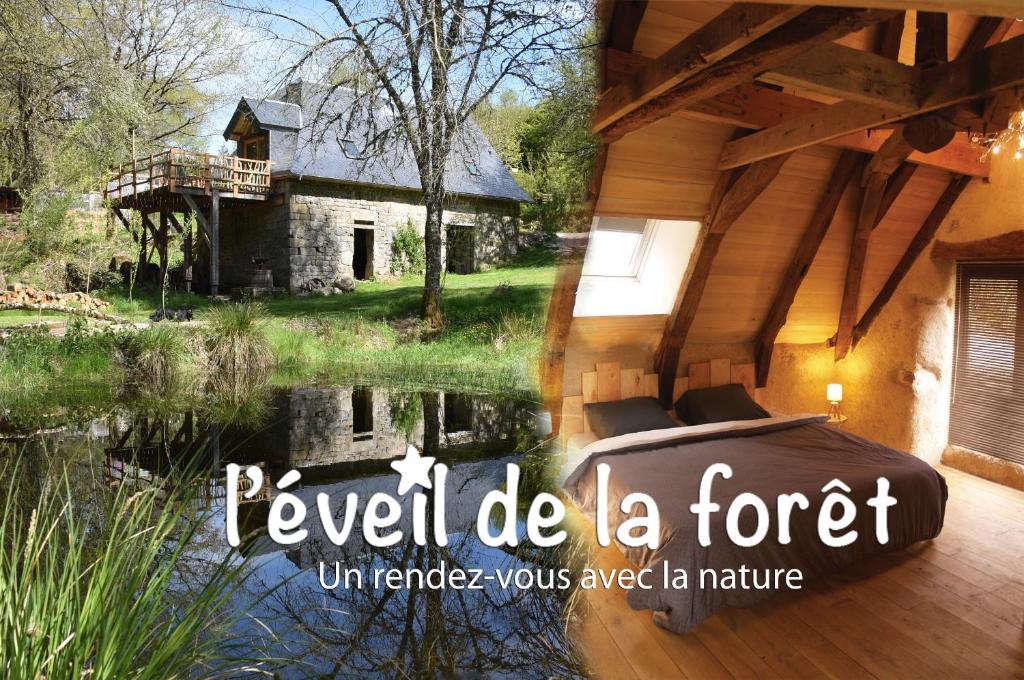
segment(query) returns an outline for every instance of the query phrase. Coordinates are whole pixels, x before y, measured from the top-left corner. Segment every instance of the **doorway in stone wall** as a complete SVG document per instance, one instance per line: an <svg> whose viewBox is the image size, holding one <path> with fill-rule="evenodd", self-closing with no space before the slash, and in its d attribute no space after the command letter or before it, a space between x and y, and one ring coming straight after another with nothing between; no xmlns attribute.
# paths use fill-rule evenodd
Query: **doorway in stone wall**
<svg viewBox="0 0 1024 680"><path fill-rule="evenodd" d="M475 269L475 229L470 225L450 224L447 228L446 253L446 268L448 272L458 274L471 274Z"/></svg>
<svg viewBox="0 0 1024 680"><path fill-rule="evenodd" d="M373 267L374 239L374 230L370 228L363 228L355 227L354 232L353 255L352 263L353 275L357 280L365 280L372 279L374 275Z"/></svg>

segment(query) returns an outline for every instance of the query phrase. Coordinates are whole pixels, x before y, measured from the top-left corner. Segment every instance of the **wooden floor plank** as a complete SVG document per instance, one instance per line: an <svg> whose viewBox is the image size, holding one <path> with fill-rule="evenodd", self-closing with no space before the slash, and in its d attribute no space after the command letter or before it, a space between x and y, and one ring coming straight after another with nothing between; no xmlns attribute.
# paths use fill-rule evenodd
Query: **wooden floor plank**
<svg viewBox="0 0 1024 680"><path fill-rule="evenodd" d="M738 636L723 622L723 617L714 616L697 627L693 633L726 667L730 674L738 680L744 680L760 678L769 678L776 679L781 677Z"/></svg>
<svg viewBox="0 0 1024 680"><path fill-rule="evenodd" d="M589 611L584 613L582 622L574 628L574 632L582 646L587 662L591 668L600 669L602 676L620 678L627 680L641 680L632 669L631 664L621 652L615 642L613 637L607 630L599 617Z"/></svg>
<svg viewBox="0 0 1024 680"><path fill-rule="evenodd" d="M670 677L699 679L760 678L828 678L850 680L868 677L932 680L937 677L1024 678L1024 493L939 465L950 489L945 526L938 538L860 563L843 572L809 582L803 592L785 593L749 609L724 609L686 636L673 634L654 625L649 612L635 612L627 606L623 592L609 591L588 593L596 625L592 630L579 627L584 647L599 645L612 648L606 659L590 655L597 678ZM597 561L605 568L630 566L614 547L597 551Z"/></svg>
<svg viewBox="0 0 1024 680"><path fill-rule="evenodd" d="M750 609L731 609L713 617L724 620L730 629L767 665L779 676L785 678L799 678L805 680L811 680L830 677L800 651L792 642L783 636L774 628L766 623Z"/></svg>
<svg viewBox="0 0 1024 680"><path fill-rule="evenodd" d="M1004 649L1001 643L950 612L931 602L924 602L908 610L889 600L863 582L854 581L845 584L840 588L867 609L905 633L933 653L936 658L941 660L942 666L950 674L968 676L976 673L978 677L992 678L1011 678L1010 672L1018 667L1018 662L1024 663L1024 657L1015 660L1013 650Z"/></svg>

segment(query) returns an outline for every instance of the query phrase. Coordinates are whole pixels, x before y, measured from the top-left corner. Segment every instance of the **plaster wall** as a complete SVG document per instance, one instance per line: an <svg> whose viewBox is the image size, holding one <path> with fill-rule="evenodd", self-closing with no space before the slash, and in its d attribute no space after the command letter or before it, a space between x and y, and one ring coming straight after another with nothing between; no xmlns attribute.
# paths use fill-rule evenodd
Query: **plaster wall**
<svg viewBox="0 0 1024 680"><path fill-rule="evenodd" d="M764 399L770 409L789 412L826 412L825 384L836 381L844 385L843 412L850 418L844 428L901 450L909 451L931 463L938 463L948 442L950 390L954 334L955 263L932 260L929 248L919 257L865 337L844 360L834 363L834 351L823 344L808 345L776 344ZM970 241L1024 228L1024 163L1005 156L993 157L990 181L974 180L963 192L940 227L936 239L951 241Z"/></svg>

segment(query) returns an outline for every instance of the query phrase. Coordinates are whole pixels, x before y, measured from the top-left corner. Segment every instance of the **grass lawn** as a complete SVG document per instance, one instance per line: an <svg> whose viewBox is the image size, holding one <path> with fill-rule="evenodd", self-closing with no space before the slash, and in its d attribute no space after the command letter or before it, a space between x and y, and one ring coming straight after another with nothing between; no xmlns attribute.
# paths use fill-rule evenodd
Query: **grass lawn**
<svg viewBox="0 0 1024 680"><path fill-rule="evenodd" d="M555 256L546 252L528 252L507 266L469 275L447 275L444 281L445 328L428 338L417 319L423 282L420 275L409 275L396 282L359 282L354 292L327 296L297 297L290 296L264 301L270 318L265 329L277 359L277 382L344 380L452 387L523 390L534 387L534 359L541 348L545 315L555 270ZM111 368L110 356L76 356L75 351L63 351L61 360L40 362L40 368L63 381L109 379ZM113 304L107 312L136 321L145 321L159 305L159 291L137 289L131 301L123 290L107 290L99 295ZM0 390L18 388L21 381L47 379L18 365L21 359L0 348ZM193 307L198 324L181 324L182 328L198 327L192 332L201 332L203 311L212 305L229 304L178 292L168 293L168 307ZM0 313L0 325L7 326L42 320L66 320L59 316L17 311ZM85 353L103 354L91 342Z"/></svg>

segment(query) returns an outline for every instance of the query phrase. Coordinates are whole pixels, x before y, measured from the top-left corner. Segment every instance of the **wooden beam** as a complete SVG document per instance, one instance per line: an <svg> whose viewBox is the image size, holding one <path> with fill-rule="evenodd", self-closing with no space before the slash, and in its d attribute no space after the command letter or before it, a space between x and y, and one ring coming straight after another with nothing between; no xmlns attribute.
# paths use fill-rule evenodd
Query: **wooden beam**
<svg viewBox="0 0 1024 680"><path fill-rule="evenodd" d="M893 134L889 136L880 148L870 159L864 173L865 184L871 175L880 174L884 176L884 181L895 172L898 167L908 158L913 149L905 139L902 130L897 129Z"/></svg>
<svg viewBox="0 0 1024 680"><path fill-rule="evenodd" d="M857 320L858 302L870 235L876 220L888 177L882 173L874 173L869 178L864 193L860 210L851 243L835 345L835 360L839 361L845 357L852 345L853 330Z"/></svg>
<svg viewBox="0 0 1024 680"><path fill-rule="evenodd" d="M198 222L209 244L210 241L210 228L208 220L191 195L183 193L181 194L188 206L196 216Z"/></svg>
<svg viewBox="0 0 1024 680"><path fill-rule="evenodd" d="M930 11L951 13L955 12L981 16L1016 17L1021 15L1020 0L829 0L830 5L842 7L864 7L878 9ZM816 5L821 0L790 0L790 4L803 5ZM770 0L749 0L753 2L770 2ZM684 2L693 0L679 0Z"/></svg>
<svg viewBox="0 0 1024 680"><path fill-rule="evenodd" d="M878 208L878 213L873 228L874 230L879 226L893 204L914 174L918 166L908 162L903 162L890 177L886 185L885 193L883 195Z"/></svg>
<svg viewBox="0 0 1024 680"><path fill-rule="evenodd" d="M635 38L641 24L648 5L647 0L618 0L614 6L611 25L607 35L607 47L628 52L632 51Z"/></svg>
<svg viewBox="0 0 1024 680"><path fill-rule="evenodd" d="M968 38L962 45L958 56L963 56L975 53L995 43L1001 42L1014 23L1014 19L989 16L978 17L977 22Z"/></svg>
<svg viewBox="0 0 1024 680"><path fill-rule="evenodd" d="M948 15L944 12L918 12L916 18L915 67L922 68L929 68L948 62Z"/></svg>
<svg viewBox="0 0 1024 680"><path fill-rule="evenodd" d="M573 312L582 269L582 262L576 261L562 262L557 269L555 282L548 308L545 330L545 348L541 359L539 371L542 397L551 418L552 436L556 435L560 432L564 376L564 362L565 350L573 318Z"/></svg>
<svg viewBox="0 0 1024 680"><path fill-rule="evenodd" d="M719 165L724 168L735 167L837 138L848 134L894 122L986 96L995 91L1024 84L1024 35L946 64L921 72L923 98L916 108L902 112L893 111L865 105L859 102L843 101L785 121L780 124L726 144Z"/></svg>
<svg viewBox="0 0 1024 680"><path fill-rule="evenodd" d="M777 292L758 334L754 347L756 368L756 387L766 387L774 345L780 331L785 325L790 308L811 266L832 222L842 196L848 184L855 178L859 178L864 159L862 155L854 151L843 151L840 156L827 184L825 193L819 201L784 275L781 286Z"/></svg>
<svg viewBox="0 0 1024 680"><path fill-rule="evenodd" d="M901 12L879 26L879 37L875 52L880 56L891 59L898 59L900 52L905 25L906 16L906 12Z"/></svg>
<svg viewBox="0 0 1024 680"><path fill-rule="evenodd" d="M659 387L659 397L666 406L671 403L679 357L696 314L714 261L722 241L729 229L780 172L787 157L777 157L765 162L722 174L713 192L711 211L702 228L679 289L673 308L666 321L665 329L655 356Z"/></svg>
<svg viewBox="0 0 1024 680"><path fill-rule="evenodd" d="M173 212L168 212L167 215L170 224L175 229L177 233L182 234L184 233L182 226Z"/></svg>
<svg viewBox="0 0 1024 680"><path fill-rule="evenodd" d="M733 125L755 130L769 127L789 118L820 109L826 105L793 95L751 84L745 84L697 104L676 114L689 118L721 124ZM970 143L966 133L959 133L954 141L941 150L927 154L914 151L907 160L913 163L933 167L957 174L985 177L989 175L989 165L980 161L977 147ZM826 145L869 153L875 153L893 131L886 129L877 129L869 131L862 131L829 140Z"/></svg>
<svg viewBox="0 0 1024 680"><path fill-rule="evenodd" d="M943 261L1000 260L1019 260L1024 259L1024 230L1017 230L987 238L963 242L936 241L931 252L931 259Z"/></svg>
<svg viewBox="0 0 1024 680"><path fill-rule="evenodd" d="M918 85L918 71L895 60L872 53L829 42L799 55L759 76L758 80L785 87L814 92L851 101L855 101L898 112L914 108L920 96Z"/></svg>
<svg viewBox="0 0 1024 680"><path fill-rule="evenodd" d="M209 238L210 244L210 293L211 297L216 297L219 292L220 254L220 230L219 226L220 220L220 192L214 188L211 197L211 203L209 224L210 230Z"/></svg>
<svg viewBox="0 0 1024 680"><path fill-rule="evenodd" d="M787 61L808 50L891 17L894 12L816 7L801 14L782 27L763 36L759 39L691 76L671 89L633 110L602 131L605 140L612 141L690 105L753 79L755 75Z"/></svg>
<svg viewBox="0 0 1024 680"><path fill-rule="evenodd" d="M861 317L854 330L853 337L854 347L866 335L875 320L892 297L901 282L920 255L931 241L955 202L970 181L970 177L959 176L953 178L911 241L902 257L869 307Z"/></svg>
<svg viewBox="0 0 1024 680"><path fill-rule="evenodd" d="M625 115L766 34L807 10L807 8L784 5L753 5L738 3L730 7L643 67L631 79L620 82L601 96L593 117L593 131L598 133Z"/></svg>
<svg viewBox="0 0 1024 680"><path fill-rule="evenodd" d="M757 130L770 127L790 118L823 108L826 104L750 83L745 83L693 105L674 114L687 118ZM908 160L913 163L933 167L956 174L964 174L977 177L989 177L989 165L980 161L977 146L970 143L967 133L958 133L953 141L941 150L929 153L913 152ZM876 152L891 132L887 129L876 129L868 131L861 131L827 141L825 145L871 153ZM623 74L630 75L652 60L640 55L620 53L609 50L609 58Z"/></svg>

